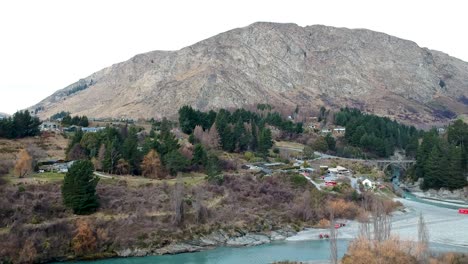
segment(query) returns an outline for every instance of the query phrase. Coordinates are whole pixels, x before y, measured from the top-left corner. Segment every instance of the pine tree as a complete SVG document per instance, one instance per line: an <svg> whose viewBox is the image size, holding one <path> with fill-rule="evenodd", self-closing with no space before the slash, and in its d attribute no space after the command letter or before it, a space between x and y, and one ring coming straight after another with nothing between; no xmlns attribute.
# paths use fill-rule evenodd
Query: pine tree
<svg viewBox="0 0 468 264"><path fill-rule="evenodd" d="M94 212L99 206L98 197L96 193L96 187L99 179L93 175L93 164L88 160L84 160L82 161L76 161L70 168L64 179L62 187L62 193L64 204L73 210L75 214L88 214Z"/></svg>
<svg viewBox="0 0 468 264"><path fill-rule="evenodd" d="M442 186L444 186L444 182L442 176L445 172L442 165L447 160L444 160L440 150L438 146L433 146L428 158L427 162L424 168L424 179L422 189L426 190L431 188L438 189Z"/></svg>
<svg viewBox="0 0 468 264"><path fill-rule="evenodd" d="M265 156L267 156L269 150L273 145L271 130L267 128L262 128L259 135L258 144L258 148L259 152Z"/></svg>
<svg viewBox="0 0 468 264"><path fill-rule="evenodd" d="M215 154L211 153L208 156L206 168L207 177L210 182L214 182L220 184L222 183L224 179L221 173L220 163L218 158Z"/></svg>
<svg viewBox="0 0 468 264"><path fill-rule="evenodd" d="M129 172L132 174L138 174L139 172L139 165L141 161L141 154L139 150L138 149L138 141L137 132L135 127L131 127L128 132L128 135L124 141L122 149L123 158L128 162L129 166Z"/></svg>
<svg viewBox="0 0 468 264"><path fill-rule="evenodd" d="M447 172L448 176L447 183L447 187L451 190L462 188L462 187L466 186L467 182L466 183L466 178L463 173L462 162L462 156L461 147L452 145L450 146L449 159L449 160Z"/></svg>
<svg viewBox="0 0 468 264"><path fill-rule="evenodd" d="M192 164L206 166L207 160L207 155L206 151L203 146L204 145L198 144L196 144L194 150L192 162Z"/></svg>
<svg viewBox="0 0 468 264"><path fill-rule="evenodd" d="M185 157L177 150L172 150L172 151L165 155L164 158L164 163L166 168L169 172L171 175L175 176L178 172L183 171L190 165L190 161Z"/></svg>

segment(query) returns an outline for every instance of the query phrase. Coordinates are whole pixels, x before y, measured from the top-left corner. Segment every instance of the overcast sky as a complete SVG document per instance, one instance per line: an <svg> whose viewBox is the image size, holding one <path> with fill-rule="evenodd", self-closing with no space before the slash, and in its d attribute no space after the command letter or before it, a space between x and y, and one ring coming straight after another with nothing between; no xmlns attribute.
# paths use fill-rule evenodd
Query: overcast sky
<svg viewBox="0 0 468 264"><path fill-rule="evenodd" d="M36 103L57 90L112 64L126 60L137 54L153 50L176 50L232 28L242 27L258 21L291 22L303 26L315 24L353 28L366 28L415 41L421 46L442 51L468 62L468 0L420 1L416 0L368 1L349 0L267 1L243 0L229 1L179 0L156 1L130 0L126 1L108 0L29 0L0 1L0 112L12 113Z"/></svg>

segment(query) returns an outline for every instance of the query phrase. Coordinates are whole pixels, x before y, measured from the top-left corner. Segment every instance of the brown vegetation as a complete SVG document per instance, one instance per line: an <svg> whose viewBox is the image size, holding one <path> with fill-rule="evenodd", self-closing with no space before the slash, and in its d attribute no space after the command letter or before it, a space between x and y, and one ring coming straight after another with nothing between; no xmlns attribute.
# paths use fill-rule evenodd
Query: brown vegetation
<svg viewBox="0 0 468 264"><path fill-rule="evenodd" d="M89 216L80 217L84 222L76 222L76 217L64 207L60 193L60 185L55 183L37 185L25 184L20 187L10 185L0 188L0 215L0 229L9 230L0 234L0 256L15 262L20 258L18 250L30 239L37 252L36 262L78 254L86 255L111 254L117 249L124 249L132 246L158 248L176 241L186 241L198 234L205 234L219 229L230 230L241 230L259 232L290 225L297 226L312 226L323 218L328 218L328 213L324 208L324 203L330 195L318 192L309 185L302 187L293 185L287 175L282 175L260 178L249 175L225 175L223 184L219 185L203 182L198 185L179 184L158 184L149 182L145 185L135 187L122 180L103 180L97 187L101 206L98 212Z"/></svg>
<svg viewBox="0 0 468 264"><path fill-rule="evenodd" d="M162 170L161 160L160 159L159 155L155 150L151 150L148 154L144 156L141 166L143 176L150 178L160 178L158 179L164 178L164 174Z"/></svg>
<svg viewBox="0 0 468 264"><path fill-rule="evenodd" d="M21 178L22 178L31 173L33 168L32 167L32 158L29 154L25 149L22 149L19 153L18 158L15 165L14 170L15 175Z"/></svg>

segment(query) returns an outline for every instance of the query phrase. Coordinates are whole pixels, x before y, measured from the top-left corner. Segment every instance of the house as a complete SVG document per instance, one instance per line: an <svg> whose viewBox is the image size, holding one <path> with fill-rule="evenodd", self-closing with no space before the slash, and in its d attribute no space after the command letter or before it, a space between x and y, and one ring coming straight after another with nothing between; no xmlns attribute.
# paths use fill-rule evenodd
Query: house
<svg viewBox="0 0 468 264"><path fill-rule="evenodd" d="M43 122L39 127L40 131L59 131L60 129L60 125L58 123L54 122Z"/></svg>
<svg viewBox="0 0 468 264"><path fill-rule="evenodd" d="M323 135L328 134L333 132L329 129L322 129L321 132L321 134L325 134Z"/></svg>
<svg viewBox="0 0 468 264"><path fill-rule="evenodd" d="M347 173L350 171L344 167L340 166L337 166L336 169L338 172L338 174L342 174Z"/></svg>
<svg viewBox="0 0 468 264"><path fill-rule="evenodd" d="M88 132L95 133L97 132L105 129L105 127L82 127L81 130L86 133Z"/></svg>
<svg viewBox="0 0 468 264"><path fill-rule="evenodd" d="M346 130L344 127L337 127L333 129L333 133L337 135L344 135Z"/></svg>
<svg viewBox="0 0 468 264"><path fill-rule="evenodd" d="M437 130L438 134L444 134L446 130L444 127L438 127Z"/></svg>
<svg viewBox="0 0 468 264"><path fill-rule="evenodd" d="M368 179L366 179L362 181L362 185L366 188L372 188L374 187L374 183L370 180Z"/></svg>

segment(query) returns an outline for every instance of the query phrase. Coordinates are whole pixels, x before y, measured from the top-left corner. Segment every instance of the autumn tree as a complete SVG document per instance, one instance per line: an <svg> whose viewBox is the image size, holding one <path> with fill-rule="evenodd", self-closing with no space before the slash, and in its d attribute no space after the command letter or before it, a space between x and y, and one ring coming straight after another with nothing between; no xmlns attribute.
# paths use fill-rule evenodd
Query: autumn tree
<svg viewBox="0 0 468 264"><path fill-rule="evenodd" d="M88 160L83 160L79 161L76 161L70 168L64 179L62 187L62 195L65 206L72 208L75 214L88 214L93 212L99 207L98 197L96 193L96 186L99 180L100 179L93 175L93 164Z"/></svg>
<svg viewBox="0 0 468 264"><path fill-rule="evenodd" d="M121 158L117 161L116 170L117 174L124 175L129 173L130 171L130 166L129 162L122 158Z"/></svg>
<svg viewBox="0 0 468 264"><path fill-rule="evenodd" d="M22 178L32 172L32 159L27 150L23 149L19 152L18 158L15 165L14 170L15 175L21 178Z"/></svg>
<svg viewBox="0 0 468 264"><path fill-rule="evenodd" d="M162 167L160 158L157 152L153 149L148 152L148 154L144 156L141 166L142 172L145 177L154 178L163 178L164 176L163 172L162 171Z"/></svg>
<svg viewBox="0 0 468 264"><path fill-rule="evenodd" d="M82 256L88 253L93 252L96 248L96 237L90 226L89 222L85 220L78 220L76 223L76 233L72 240L72 247L74 251L77 256Z"/></svg>

